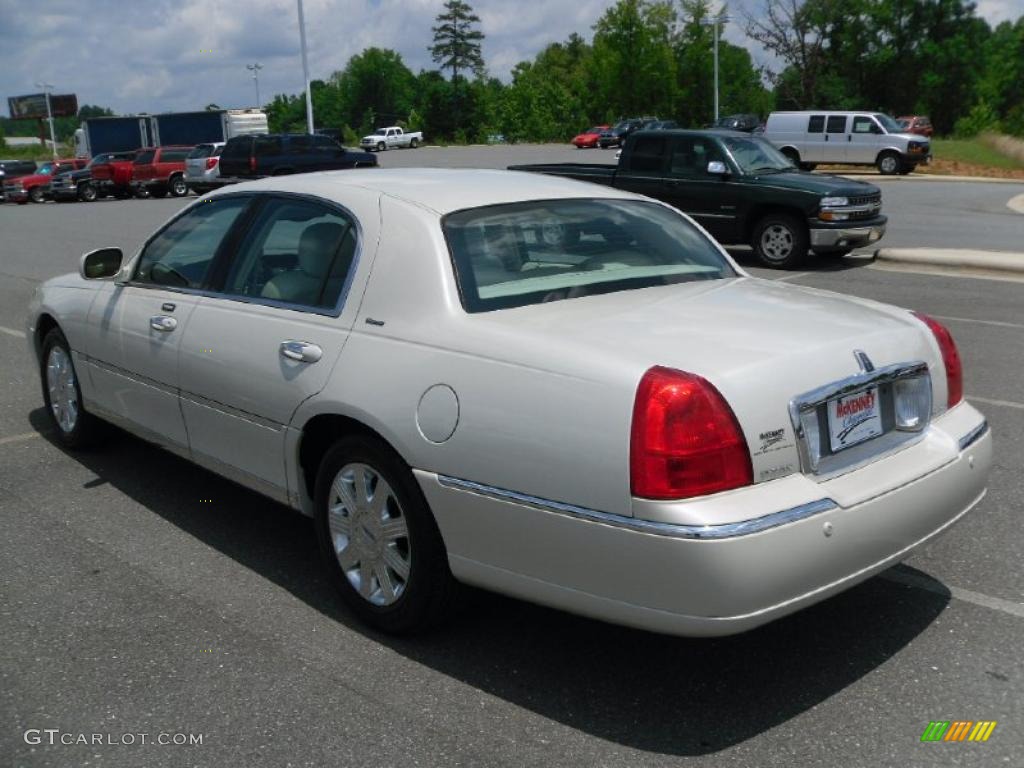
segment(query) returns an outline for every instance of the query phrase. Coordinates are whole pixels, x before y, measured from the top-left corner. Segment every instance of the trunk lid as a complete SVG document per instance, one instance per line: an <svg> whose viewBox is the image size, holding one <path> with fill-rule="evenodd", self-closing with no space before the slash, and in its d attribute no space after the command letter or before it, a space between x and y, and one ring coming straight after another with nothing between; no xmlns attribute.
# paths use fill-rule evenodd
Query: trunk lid
<svg viewBox="0 0 1024 768"><path fill-rule="evenodd" d="M755 483L800 471L800 460L789 407L795 397L863 372L855 350L866 354L875 367L924 361L935 379L944 370L926 330L905 310L823 291L744 277L590 296L491 313L488 320L512 326L533 338L533 345L566 345L560 355L570 361L583 350L593 360L613 360L612 369L636 382L649 367L660 365L700 375L716 386L734 411L743 430L752 457Z"/></svg>

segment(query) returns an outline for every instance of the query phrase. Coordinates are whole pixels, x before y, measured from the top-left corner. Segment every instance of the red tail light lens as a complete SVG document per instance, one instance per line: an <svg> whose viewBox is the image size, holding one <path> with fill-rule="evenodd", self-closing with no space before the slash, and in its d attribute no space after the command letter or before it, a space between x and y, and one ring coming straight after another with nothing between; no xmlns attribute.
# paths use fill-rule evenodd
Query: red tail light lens
<svg viewBox="0 0 1024 768"><path fill-rule="evenodd" d="M699 496L748 485L753 482L752 464L748 448L734 413L716 388L701 376L663 367L653 367L641 379L635 399L631 435L631 489L634 496L655 499L678 499Z"/></svg>
<svg viewBox="0 0 1024 768"><path fill-rule="evenodd" d="M255 156L250 156L250 168L251 172L255 172L256 170L256 163Z"/></svg>
<svg viewBox="0 0 1024 768"><path fill-rule="evenodd" d="M940 350L947 378L947 406L951 408L963 399L963 371L962 362L957 347L949 330L939 322L927 315L915 312L914 315L928 326L936 340Z"/></svg>
<svg viewBox="0 0 1024 768"><path fill-rule="evenodd" d="M219 157L210 157L206 159L206 170L211 170L217 166L219 161Z"/></svg>

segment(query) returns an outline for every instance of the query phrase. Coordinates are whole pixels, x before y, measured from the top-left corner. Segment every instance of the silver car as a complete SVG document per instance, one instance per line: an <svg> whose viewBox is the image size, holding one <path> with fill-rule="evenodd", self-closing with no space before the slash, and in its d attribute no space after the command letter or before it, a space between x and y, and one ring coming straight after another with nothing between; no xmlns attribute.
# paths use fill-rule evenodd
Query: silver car
<svg viewBox="0 0 1024 768"><path fill-rule="evenodd" d="M222 185L219 176L219 160L226 142L201 143L191 151L186 159L185 168L185 180L189 190L201 195Z"/></svg>

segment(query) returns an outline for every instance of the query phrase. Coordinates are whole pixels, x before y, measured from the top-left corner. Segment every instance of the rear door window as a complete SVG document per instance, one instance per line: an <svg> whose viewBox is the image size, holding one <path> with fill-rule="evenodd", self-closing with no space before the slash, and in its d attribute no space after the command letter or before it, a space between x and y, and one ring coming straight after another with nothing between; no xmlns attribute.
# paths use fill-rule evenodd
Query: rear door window
<svg viewBox="0 0 1024 768"><path fill-rule="evenodd" d="M161 155L161 162L181 162L187 158L191 150L189 149L169 149L163 151Z"/></svg>
<svg viewBox="0 0 1024 768"><path fill-rule="evenodd" d="M147 150L139 153L134 160L135 165L151 164L155 155L155 150Z"/></svg>
<svg viewBox="0 0 1024 768"><path fill-rule="evenodd" d="M824 133L825 117L822 115L814 115L809 118L807 132L810 133Z"/></svg>
<svg viewBox="0 0 1024 768"><path fill-rule="evenodd" d="M641 137L634 142L630 159L630 170L640 172L659 172L663 170L666 153L666 140L662 137Z"/></svg>
<svg viewBox="0 0 1024 768"><path fill-rule="evenodd" d="M846 131L847 115L834 115L828 117L827 124L827 133L834 134L845 133Z"/></svg>

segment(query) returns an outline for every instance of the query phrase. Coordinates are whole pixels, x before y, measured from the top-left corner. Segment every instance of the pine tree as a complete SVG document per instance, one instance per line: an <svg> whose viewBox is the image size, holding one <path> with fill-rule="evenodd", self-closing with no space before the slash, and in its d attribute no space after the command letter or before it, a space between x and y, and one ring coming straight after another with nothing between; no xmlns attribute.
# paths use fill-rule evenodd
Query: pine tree
<svg viewBox="0 0 1024 768"><path fill-rule="evenodd" d="M453 83L457 78L460 70L464 71L469 70L477 74L481 73L484 67L484 63L481 53L481 42L484 38L483 33L472 26L481 22L469 4L460 0L447 0L444 5L444 11L435 18L439 25L432 28L434 34L433 45L428 48L434 61L440 65L442 69L451 69Z"/></svg>

